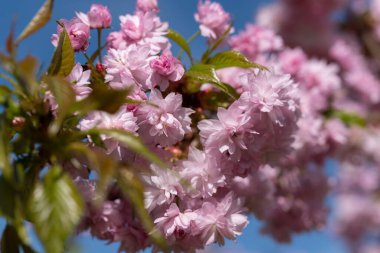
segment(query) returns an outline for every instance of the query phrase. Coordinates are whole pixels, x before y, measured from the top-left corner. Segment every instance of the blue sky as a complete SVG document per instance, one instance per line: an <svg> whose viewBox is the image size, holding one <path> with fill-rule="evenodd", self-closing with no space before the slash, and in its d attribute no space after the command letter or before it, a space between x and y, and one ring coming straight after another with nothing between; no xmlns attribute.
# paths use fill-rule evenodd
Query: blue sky
<svg viewBox="0 0 380 253"><path fill-rule="evenodd" d="M263 253L346 253L348 252L343 243L332 235L326 232L314 232L295 236L292 244L286 245L282 245L278 244L268 237L260 235L258 231L260 226L259 222L251 218L251 222L243 235L235 242L230 242L227 244L228 252L236 252L238 248L244 252ZM20 47L20 55L32 54L38 57L42 65L46 67L49 62L54 49L50 42L51 33L55 33L56 25L55 20L61 18L71 19L75 14L75 11L81 11L86 12L92 3L101 3L109 7L113 15L112 29L119 29L118 16L131 13L134 7L134 0L105 0L96 2L85 0L57 0L54 7L53 18L50 23L37 33L26 40ZM2 0L2 5L0 13L1 32L0 33L0 50L3 50L7 35L13 19L16 23L16 34L19 34L43 2L43 0ZM197 30L197 26L193 18L193 14L196 9L197 0L159 0L161 9L160 15L162 20L168 21L172 29L179 31L185 37L189 37ZM268 0L220 0L219 2L231 13L235 23L236 30L242 29L246 23L252 20L255 12L259 6L272 2ZM92 253L117 252L117 245L107 245L103 242L91 239L89 235L83 235L78 238L78 242L82 249L81 252ZM200 55L206 46L204 40L198 39L192 45L192 49L195 55ZM35 246L42 252L36 237L33 240ZM4 227L4 222L0 220L0 227ZM330 169L334 166L330 164Z"/></svg>

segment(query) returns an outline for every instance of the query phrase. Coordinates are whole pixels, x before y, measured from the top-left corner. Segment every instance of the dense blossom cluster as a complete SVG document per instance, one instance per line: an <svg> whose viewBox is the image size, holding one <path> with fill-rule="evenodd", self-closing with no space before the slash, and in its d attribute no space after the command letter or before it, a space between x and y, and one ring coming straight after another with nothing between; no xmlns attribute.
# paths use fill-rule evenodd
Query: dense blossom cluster
<svg viewBox="0 0 380 253"><path fill-rule="evenodd" d="M248 24L244 30L235 35L226 37L224 45L242 53L250 60L265 65L268 69L230 67L217 70L217 77L237 90L238 98L226 106L210 110L202 107L182 88L186 66L173 55L167 35L169 26L157 16L159 9L156 0L138 0L135 13L120 16L120 30L112 32L107 36L107 50L102 67L105 71L105 82L113 89L132 89L128 97L141 103L122 106L115 115L97 111L90 112L77 127L86 131L93 128L122 129L140 137L149 149L167 162L170 168L162 168L148 162L108 136L102 136L106 154L126 163L150 170L141 170L140 177L145 187L145 205L157 229L162 232L172 250L176 252L191 252L213 243L224 244L225 239L236 240L248 223L248 215L252 214L263 221L262 232L282 242L291 240L291 235L325 226L328 210L325 205L325 198L331 187L337 186L338 219L337 231L357 245L380 226L380 202L376 201L380 183L378 146L380 142L380 134L375 123L367 128L356 127L339 115L352 111L368 119L380 103L380 83L376 76L377 65L370 63L350 34L331 34L333 30L330 14L344 4L344 0L328 1L285 0L258 13L257 24ZM120 251L133 252L151 246L149 235L133 212L131 205L116 186L111 186L105 200L100 207L95 205L97 183L87 172L87 165L83 165L83 171L76 171L68 161L64 167L74 178L86 201L87 212L79 229L89 231L94 237L111 242L120 242ZM76 52L85 52L89 45L90 29L109 28L112 18L106 6L93 5L88 13L78 13L76 18L61 21ZM231 17L220 4L208 0L199 2L195 19L199 24L200 33L212 44L230 29ZM66 79L73 84L77 99L81 100L91 93L90 82L91 70L86 70L78 63ZM339 179L333 185L324 172L325 161L332 156L340 160ZM59 34L63 29L60 25L50 41L57 46ZM308 40L307 30L319 34L320 41ZM200 92L222 92L204 84ZM59 110L51 94L47 93L53 111ZM371 252L372 248L367 248L362 252Z"/></svg>

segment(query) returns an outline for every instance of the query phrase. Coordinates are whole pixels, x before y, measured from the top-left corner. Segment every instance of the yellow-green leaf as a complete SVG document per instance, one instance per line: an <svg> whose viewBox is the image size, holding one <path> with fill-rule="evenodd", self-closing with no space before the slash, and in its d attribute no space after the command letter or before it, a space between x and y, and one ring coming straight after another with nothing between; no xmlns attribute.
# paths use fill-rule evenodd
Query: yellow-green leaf
<svg viewBox="0 0 380 253"><path fill-rule="evenodd" d="M267 70L267 68L259 64L250 61L242 54L240 52L231 50L232 51L226 51L215 54L214 56L207 61L207 63L213 65L216 69L220 69L229 67L250 68L258 68L262 70Z"/></svg>
<svg viewBox="0 0 380 253"><path fill-rule="evenodd" d="M156 155L147 148L138 137L133 134L129 132L117 129L94 129L89 131L89 133L93 132L94 133L104 134L111 138L112 138L118 141L122 144L143 157L156 164L162 167L166 167L165 163Z"/></svg>
<svg viewBox="0 0 380 253"><path fill-rule="evenodd" d="M109 183L114 176L117 166L117 162L109 156L106 153L96 149L92 149L87 145L83 143L78 142L72 143L65 149L68 153L68 157L72 158L79 157L84 157L87 161L90 169L96 171L98 174L98 181L96 189L97 193L97 199L95 204L100 204L104 198L108 187Z"/></svg>
<svg viewBox="0 0 380 253"><path fill-rule="evenodd" d="M68 81L61 77L57 76L50 77L49 76L44 79L48 85L49 90L54 97L58 106L58 114L56 120L52 124L49 129L49 134L53 135L57 133L63 121L67 115L69 111L70 107L75 101L75 93L71 85Z"/></svg>
<svg viewBox="0 0 380 253"><path fill-rule="evenodd" d="M233 28L233 23L231 23L229 27L227 29L216 41L210 48L206 50L206 52L202 55L201 62L203 63L207 62L210 56L219 46L224 40L231 32Z"/></svg>
<svg viewBox="0 0 380 253"><path fill-rule="evenodd" d="M51 16L53 7L53 0L46 0L42 7L39 10L32 19L27 26L19 36L16 41L16 43L18 43L43 27L49 20Z"/></svg>
<svg viewBox="0 0 380 253"><path fill-rule="evenodd" d="M215 86L233 98L236 99L238 96L234 88L229 85L222 82L221 82L216 73L214 66L205 64L196 64L191 67L186 73L186 75L189 79L201 82L202 83L209 83Z"/></svg>
<svg viewBox="0 0 380 253"><path fill-rule="evenodd" d="M32 223L34 224L36 231L47 252L52 253L62 253L65 242L74 231L82 215L84 208L83 202L79 194L77 189L72 181L61 169L58 165L53 165L45 176L43 182L37 184L33 191L28 205L28 209Z"/></svg>
<svg viewBox="0 0 380 253"><path fill-rule="evenodd" d="M132 91L128 89L122 90L116 90L109 87L104 83L92 83L92 91L88 97L82 100L75 103L70 109L71 112L78 112L82 115L94 110L98 110L103 111L110 113L114 113L119 110L120 107L127 102L127 95Z"/></svg>
<svg viewBox="0 0 380 253"><path fill-rule="evenodd" d="M178 44L187 54L191 62L193 62L191 51L191 50L186 40L177 32L171 29L169 29L167 34L166 36Z"/></svg>
<svg viewBox="0 0 380 253"><path fill-rule="evenodd" d="M71 44L69 36L65 28L63 28L59 36L59 40L53 56L48 70L48 75L52 76L55 75L61 75L65 76L69 75L75 64L75 57L74 50Z"/></svg>

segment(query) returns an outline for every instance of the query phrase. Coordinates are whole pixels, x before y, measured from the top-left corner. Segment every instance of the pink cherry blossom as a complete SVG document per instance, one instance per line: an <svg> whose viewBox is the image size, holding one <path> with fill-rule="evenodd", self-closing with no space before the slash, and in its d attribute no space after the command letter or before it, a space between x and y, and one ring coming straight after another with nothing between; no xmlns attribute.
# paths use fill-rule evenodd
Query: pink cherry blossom
<svg viewBox="0 0 380 253"><path fill-rule="evenodd" d="M161 168L157 166L152 164L151 167L152 175L144 175L143 180L145 184L145 206L149 212L158 206L161 206L167 204L171 204L176 196L183 197L183 187L179 179L179 175L173 170L166 168Z"/></svg>
<svg viewBox="0 0 380 253"><path fill-rule="evenodd" d="M269 53L278 51L282 49L284 45L284 43L281 37L277 35L271 30L267 28L254 25L250 24L246 26L245 30L234 36L230 39L229 43L233 49L241 52L251 60L255 60L261 54L265 53Z"/></svg>
<svg viewBox="0 0 380 253"><path fill-rule="evenodd" d="M126 107L122 106L119 111L114 114L110 114L105 112L96 111L91 113L85 118L81 121L79 125L80 129L85 130L89 130L93 128L115 129L119 129L134 133L139 129L136 123L137 118L135 118L132 112L127 111ZM106 136L102 136L102 140L103 139L107 147L107 153L110 154L114 152L120 155L121 149L119 142L110 138Z"/></svg>
<svg viewBox="0 0 380 253"><path fill-rule="evenodd" d="M168 28L168 24L164 22L161 22L160 18L156 16L156 14L152 12L145 13L137 13L134 15L130 15L120 16L121 26L121 32L123 33L124 37L128 44L146 44L150 45L152 51L155 55L168 46L168 40L165 36L167 32Z"/></svg>
<svg viewBox="0 0 380 253"><path fill-rule="evenodd" d="M71 20L69 20L61 19L60 22L62 22L67 33L68 33L73 49L77 52L86 50L89 44L90 33L90 29L88 25L84 24L80 19L76 18L75 18ZM51 38L51 41L54 46L57 46L59 38L59 34L61 33L63 29L59 24L57 27L57 32L58 34L53 34Z"/></svg>
<svg viewBox="0 0 380 253"><path fill-rule="evenodd" d="M200 136L207 152L210 152L218 154L226 153L236 159L240 159L242 150L246 150L248 145L246 135L254 133L252 129L252 123L250 115L245 113L236 105L235 106L231 106L227 109L219 108L217 114L218 119L203 120L198 123L198 127L200 130Z"/></svg>
<svg viewBox="0 0 380 253"><path fill-rule="evenodd" d="M229 28L230 24L230 14L226 12L220 4L216 2L212 2L209 0L204 1L200 0L198 6L197 13L194 15L195 19L199 24L200 31L203 36L208 38L210 41L214 41L220 37Z"/></svg>
<svg viewBox="0 0 380 253"><path fill-rule="evenodd" d="M185 233L189 231L187 230L190 230L191 223L195 221L198 215L190 210L186 210L183 212L180 211L178 207L175 203L172 203L165 213L163 217L158 218L153 222L157 224L157 227L161 229L164 233L167 238L175 233Z"/></svg>
<svg viewBox="0 0 380 253"><path fill-rule="evenodd" d="M139 108L137 114L139 118L140 134L143 138L153 141L153 143L162 145L163 146L169 146L174 144L183 139L185 134L191 132L190 126L191 122L189 115L193 113L191 109L182 107L182 97L180 94L170 93L164 99L161 93L156 89L151 91L148 101L158 107L150 105L145 105Z"/></svg>
<svg viewBox="0 0 380 253"><path fill-rule="evenodd" d="M296 112L297 99L297 86L291 78L290 75L280 75L268 72L259 72L257 75L252 73L243 76L242 83L246 91L242 95L240 99L246 108L246 110L257 110L263 113L267 113L272 121L280 126L284 125L286 121L294 121L294 119L288 119L285 117L289 114L286 111Z"/></svg>
<svg viewBox="0 0 380 253"><path fill-rule="evenodd" d="M136 5L137 10L145 13L148 12L158 12L159 10L159 9L158 5L157 0L137 0Z"/></svg>
<svg viewBox="0 0 380 253"><path fill-rule="evenodd" d="M108 49L109 48L118 49L125 49L127 46L127 42L124 37L124 34L120 31L115 31L117 32L113 32L109 33L106 40Z"/></svg>
<svg viewBox="0 0 380 253"><path fill-rule="evenodd" d="M151 85L151 87L159 86L162 91L166 90L169 84L169 81L175 82L180 80L184 74L184 69L181 62L173 56L171 52L167 50L162 53L161 55L154 58L150 61L150 66L152 70L151 74L146 82Z"/></svg>
<svg viewBox="0 0 380 253"><path fill-rule="evenodd" d="M238 235L241 235L243 229L248 225L248 218L243 214L244 210L241 206L240 200L234 197L233 193L229 193L218 203L204 202L200 210L196 210L199 218L196 220L197 228L199 234L206 245L216 242L220 245L224 245L224 237L234 241Z"/></svg>
<svg viewBox="0 0 380 253"><path fill-rule="evenodd" d="M299 72L302 66L307 60L307 58L304 52L300 48L296 48L294 49L286 49L279 53L279 59L282 70L286 73L294 75Z"/></svg>
<svg viewBox="0 0 380 253"><path fill-rule="evenodd" d="M112 18L111 14L108 8L109 7L104 6L100 4L92 4L88 13L86 14L85 14L81 12L77 13L77 15L80 20L91 28L97 29L102 28L109 28L111 24Z"/></svg>
<svg viewBox="0 0 380 253"><path fill-rule="evenodd" d="M80 100L86 97L91 93L92 89L88 86L90 83L89 81L91 73L91 70L89 70L83 71L83 66L82 68L81 64L77 63L73 68L70 74L65 79L74 84L73 88L76 94L77 101L78 100Z"/></svg>
<svg viewBox="0 0 380 253"><path fill-rule="evenodd" d="M223 175L214 158L206 155L206 153L199 150L193 147L190 147L188 159L184 161L180 164L181 169L180 174L184 179L189 181L190 185L186 189L191 197L197 197L201 196L205 198L210 197L217 192L217 188L225 186L225 176Z"/></svg>
<svg viewBox="0 0 380 253"><path fill-rule="evenodd" d="M132 45L124 49L115 49L111 48L108 52L104 59L104 63L106 68L107 73L105 78L107 82L110 82L111 87L120 88L125 88L132 87L136 84L145 89L149 88L149 87L146 81L151 73L151 69L149 65L150 60L153 59L151 55L151 50L149 45Z"/></svg>

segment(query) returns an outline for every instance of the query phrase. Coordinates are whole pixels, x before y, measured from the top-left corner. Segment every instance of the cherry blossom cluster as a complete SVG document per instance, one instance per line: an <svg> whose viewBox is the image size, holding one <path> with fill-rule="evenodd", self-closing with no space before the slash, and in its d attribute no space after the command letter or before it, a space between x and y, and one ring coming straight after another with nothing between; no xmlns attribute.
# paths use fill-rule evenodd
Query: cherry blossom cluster
<svg viewBox="0 0 380 253"><path fill-rule="evenodd" d="M250 213L263 221L262 232L282 242L290 241L293 234L321 228L325 225L328 212L324 199L332 187L338 186L338 232L355 242L362 240L364 235L376 229L380 224L378 212L380 206L376 199L380 182L378 149L379 131L375 124L367 128L354 127L341 116L343 112L354 112L368 119L380 104L380 86L374 66L361 51L360 45L349 34L332 36L332 21L328 18L332 12L344 4L344 0L327 1L284 0L259 12L256 23L247 24L246 29L232 36L231 17L220 4L209 0L199 2L194 18L199 25L200 34L206 38L209 46L227 34L223 46L242 53L248 60L264 65L267 69L230 67L216 70L217 78L234 88L239 96L226 106L214 109L202 108L202 95L222 92L208 83L201 83L198 99L184 90L187 66L174 56L168 34L169 24L160 20L158 3L154 0L137 0L135 13L119 16L120 29L107 35L105 61L100 60L95 67L103 73L106 84L113 89L131 89L127 99L140 102L123 106L114 114L98 111L91 112L79 122L78 128L85 131L95 128L124 130L139 137L148 148L168 164L168 168L162 168L147 161L107 135L102 136L105 149L96 146L89 137L88 142L91 147L118 160L142 169L139 176L144 185L145 205L156 227L163 235L173 252L192 252L214 243L223 245L226 239L235 240L248 224ZM152 246L149 231L145 231L131 204L116 185L111 185L104 202L99 206L94 204L97 198L97 183L83 164L83 170L76 170L68 160L64 168L75 180L86 202L87 212L78 230L89 230L94 237L109 242L120 242L120 251L135 252ZM91 29L101 30L111 27L112 17L107 7L95 3L87 13L78 12L72 20L62 20L50 42L56 46L64 26L75 52L86 54L90 41ZM78 101L91 94L91 69L78 63L66 78L73 86ZM326 160L333 157L341 163L338 182L332 183L323 171ZM309 24L317 29L307 29L320 35L320 41L308 41L304 24ZM46 95L53 111L59 110L49 91ZM304 22L294 23L295 12ZM361 209L364 205L372 208Z"/></svg>
<svg viewBox="0 0 380 253"><path fill-rule="evenodd" d="M342 126L340 122L333 119L325 123L331 137L336 142L345 145L336 145L330 146L329 156L338 160L337 172L338 178L333 180L334 193L336 197L333 207L336 219L331 225L335 231L343 237L351 247L354 252L378 252L379 227L378 219L379 159L378 143L379 123L378 116L380 88L378 55L380 2L376 0L366 1L306 1L284 0L262 9L257 16L257 23L272 29L282 35L286 44L302 47L308 54L326 58L332 64L338 65L339 69L334 71L340 76L340 87L329 93L333 96L328 99L329 107L339 111L352 112L365 120L366 127ZM298 57L293 58L294 62L300 62L302 58L298 52ZM333 16L337 11L343 20L340 20ZM321 108L323 116L329 115L325 108ZM326 76L327 70L320 72L320 76ZM323 100L318 100L318 106L323 105ZM298 13L297 21L292 17ZM330 83L329 88L337 87ZM320 129L317 136L321 136Z"/></svg>

